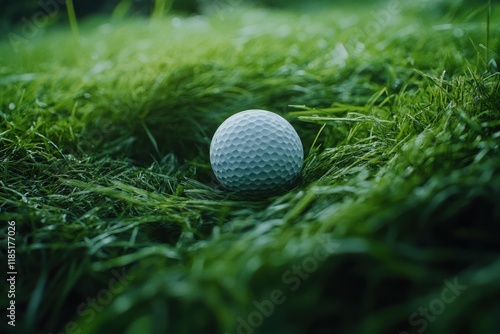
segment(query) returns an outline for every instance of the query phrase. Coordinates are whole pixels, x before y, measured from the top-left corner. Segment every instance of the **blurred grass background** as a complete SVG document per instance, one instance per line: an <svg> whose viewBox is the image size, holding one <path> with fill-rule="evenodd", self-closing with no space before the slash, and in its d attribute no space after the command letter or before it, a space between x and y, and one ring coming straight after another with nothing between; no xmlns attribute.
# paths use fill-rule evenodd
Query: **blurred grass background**
<svg viewBox="0 0 500 334"><path fill-rule="evenodd" d="M499 111L500 103L498 2L464 1L340 1L336 2L229 1L139 2L135 1L74 2L75 20L62 5L48 20L34 16L41 11L36 1L3 2L0 53L0 220L16 220L18 331L26 333L333 333L500 333L500 242ZM263 108L282 114L292 122L303 140L307 159L299 186L284 195L256 200L226 193L216 182L210 168L208 152L211 136L226 116L250 108ZM443 303L441 292L456 280L466 288L451 303ZM286 299L267 314L259 308L277 289ZM331 251L327 259L318 259L318 249ZM432 314L434 308L441 300L445 309ZM421 308L431 309L430 315L423 315ZM110 284L121 277L116 290ZM2 257L7 246L2 237ZM2 321L2 329L12 330Z"/></svg>

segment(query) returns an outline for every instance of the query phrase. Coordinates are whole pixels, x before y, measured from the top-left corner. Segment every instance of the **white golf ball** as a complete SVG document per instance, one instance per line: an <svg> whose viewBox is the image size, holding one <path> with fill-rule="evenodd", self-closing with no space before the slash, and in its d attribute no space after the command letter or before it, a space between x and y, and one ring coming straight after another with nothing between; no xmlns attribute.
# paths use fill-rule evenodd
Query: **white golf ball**
<svg viewBox="0 0 500 334"><path fill-rule="evenodd" d="M274 113L263 110L246 110L238 113L228 118L222 123L213 136L210 148L210 157L211 165L216 177L223 187L233 192L255 193L278 192L290 186L299 176L303 163L303 147L299 136L291 124L282 117Z"/></svg>

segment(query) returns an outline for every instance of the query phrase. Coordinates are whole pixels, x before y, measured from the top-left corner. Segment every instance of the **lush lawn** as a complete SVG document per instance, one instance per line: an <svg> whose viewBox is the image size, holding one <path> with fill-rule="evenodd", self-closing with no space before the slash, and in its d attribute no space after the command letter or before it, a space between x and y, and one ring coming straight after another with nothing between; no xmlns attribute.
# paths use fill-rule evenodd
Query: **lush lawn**
<svg viewBox="0 0 500 334"><path fill-rule="evenodd" d="M363 3L296 10L241 8L230 1L227 9L218 8L202 16L183 17L171 14L165 18L92 18L78 23L78 31L60 26L41 29L28 38L22 35L22 27L4 36L0 46L0 205L2 259L7 254L7 221L16 220L16 328L25 333L367 333L500 333L500 75L498 70L500 43L500 7L494 6L487 39L487 13L483 3L468 7L455 1L417 2L394 1L370 7ZM255 200L223 191L211 172L208 150L212 134L226 117L244 109L265 109L280 113L292 122L302 139L307 158L299 186L283 195ZM3 280L1 306L7 308L7 284ZM1 328L12 330L3 317Z"/></svg>

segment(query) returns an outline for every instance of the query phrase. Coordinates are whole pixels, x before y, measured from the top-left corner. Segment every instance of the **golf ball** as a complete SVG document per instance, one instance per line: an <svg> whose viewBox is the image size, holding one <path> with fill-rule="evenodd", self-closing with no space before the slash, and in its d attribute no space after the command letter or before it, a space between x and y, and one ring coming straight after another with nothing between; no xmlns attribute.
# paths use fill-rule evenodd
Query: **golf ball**
<svg viewBox="0 0 500 334"><path fill-rule="evenodd" d="M282 117L274 113L263 110L248 110L237 113L225 120L216 131L212 139L210 149L210 157L211 165L216 177L223 187L231 191L247 193L269 193L283 190L292 184L299 176L303 163L303 147L299 136L291 124Z"/></svg>

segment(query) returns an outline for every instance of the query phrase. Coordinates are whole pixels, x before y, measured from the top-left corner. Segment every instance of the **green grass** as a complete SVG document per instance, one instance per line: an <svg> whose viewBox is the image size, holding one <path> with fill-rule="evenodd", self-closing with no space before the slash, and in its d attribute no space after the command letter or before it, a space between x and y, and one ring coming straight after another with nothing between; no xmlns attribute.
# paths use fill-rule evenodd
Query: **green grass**
<svg viewBox="0 0 500 334"><path fill-rule="evenodd" d="M498 333L500 309L500 224L500 75L497 68L500 33L497 4L488 23L486 6L470 8L442 0L431 5L411 5L405 2L386 19L387 4L363 9L343 6L298 12L257 8L231 8L202 16L111 20L99 18L78 22L76 39L69 27L54 27L38 31L37 36L12 48L7 36L0 45L0 221L16 220L17 283L16 287L17 327L24 333L238 333L238 329L276 289L282 291L280 302L253 333L417 333L424 324L408 322L412 314L440 299L447 280L468 287L426 326L425 333ZM220 122L237 111L256 108L270 109L289 118L303 140L307 160L298 186L283 195L257 199L226 193L217 183L211 171L208 154L210 139ZM128 275L115 291L108 285L124 272Z"/></svg>

